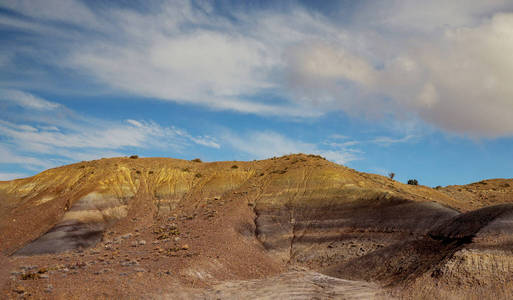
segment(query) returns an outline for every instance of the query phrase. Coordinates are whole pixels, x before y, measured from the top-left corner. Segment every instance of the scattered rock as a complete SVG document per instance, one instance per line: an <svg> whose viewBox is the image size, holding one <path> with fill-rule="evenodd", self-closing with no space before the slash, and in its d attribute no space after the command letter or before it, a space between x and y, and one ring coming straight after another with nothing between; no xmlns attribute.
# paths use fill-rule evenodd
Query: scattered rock
<svg viewBox="0 0 513 300"><path fill-rule="evenodd" d="M95 275L99 275L105 273L111 272L113 270L109 269L103 269L101 270L95 271L94 273Z"/></svg>
<svg viewBox="0 0 513 300"><path fill-rule="evenodd" d="M120 263L121 266L130 266L137 265L140 264L136 261L138 260L128 260L128 259L125 261Z"/></svg>
<svg viewBox="0 0 513 300"><path fill-rule="evenodd" d="M30 272L26 273L22 273L21 276L21 280L34 280L38 278L38 274L33 272Z"/></svg>
<svg viewBox="0 0 513 300"><path fill-rule="evenodd" d="M24 287L22 286L18 286L14 288L13 291L19 294L24 294L26 291Z"/></svg>
<svg viewBox="0 0 513 300"><path fill-rule="evenodd" d="M145 240L141 240L137 243L140 245L145 245L146 243L146 241Z"/></svg>
<svg viewBox="0 0 513 300"><path fill-rule="evenodd" d="M53 285L49 284L44 290L45 293L51 293L53 290Z"/></svg>
<svg viewBox="0 0 513 300"><path fill-rule="evenodd" d="M128 239L132 237L133 235L131 233L127 233L127 234L121 236L122 239Z"/></svg>
<svg viewBox="0 0 513 300"><path fill-rule="evenodd" d="M147 272L147 270L143 268L137 267L139 268L134 268L134 271L138 273L141 272Z"/></svg>

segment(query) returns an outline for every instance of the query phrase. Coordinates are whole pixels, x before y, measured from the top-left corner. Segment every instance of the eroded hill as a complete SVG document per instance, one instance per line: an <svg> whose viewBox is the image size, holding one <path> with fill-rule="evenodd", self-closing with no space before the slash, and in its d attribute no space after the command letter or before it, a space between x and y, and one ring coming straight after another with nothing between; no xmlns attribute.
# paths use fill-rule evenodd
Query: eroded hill
<svg viewBox="0 0 513 300"><path fill-rule="evenodd" d="M317 156L300 154L252 162L220 162L206 163L165 158L115 158L79 163L49 170L29 178L0 183L0 249L13 272L3 291L12 295L51 295L55 297L168 297L209 298L216 294L237 298L237 291L250 287L266 297L285 289L279 284L270 284L266 278L278 278L283 273L285 283L324 277L307 272L318 272L353 281L329 281L322 293L316 284L302 294L307 299L312 292L331 298L351 297L350 287L362 287L361 294L381 298L409 295L423 297L456 295L465 296L477 292L475 282L483 284L482 294L486 296L486 287L493 286L498 297L508 296L508 286L499 287L500 282L511 274L513 263L510 246L510 209L508 205L486 208L488 204L508 203L511 195L504 181L483 193L482 184L438 189L402 184L382 176L363 173L329 162ZM72 285L78 280L91 283L85 286ZM292 279L299 273L309 274L297 279ZM495 199L492 203L481 196ZM277 286L267 290L264 285ZM298 272L295 268L311 271Z"/></svg>

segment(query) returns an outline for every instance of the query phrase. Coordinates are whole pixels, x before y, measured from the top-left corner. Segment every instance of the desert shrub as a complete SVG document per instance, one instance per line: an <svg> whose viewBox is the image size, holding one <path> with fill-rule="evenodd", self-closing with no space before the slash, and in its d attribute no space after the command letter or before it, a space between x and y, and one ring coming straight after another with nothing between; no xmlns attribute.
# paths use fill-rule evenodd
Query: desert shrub
<svg viewBox="0 0 513 300"><path fill-rule="evenodd" d="M408 185L418 185L418 181L415 179L409 179L407 182Z"/></svg>
<svg viewBox="0 0 513 300"><path fill-rule="evenodd" d="M196 158L191 161L194 162L200 163L203 161L199 158Z"/></svg>
<svg viewBox="0 0 513 300"><path fill-rule="evenodd" d="M132 155L128 158L133 159L138 159L139 158L138 155Z"/></svg>
<svg viewBox="0 0 513 300"><path fill-rule="evenodd" d="M236 169L239 167L236 165L232 165L231 167L232 169Z"/></svg>
<svg viewBox="0 0 513 300"><path fill-rule="evenodd" d="M394 172L390 172L388 175L389 178L392 179L395 177L395 173Z"/></svg>

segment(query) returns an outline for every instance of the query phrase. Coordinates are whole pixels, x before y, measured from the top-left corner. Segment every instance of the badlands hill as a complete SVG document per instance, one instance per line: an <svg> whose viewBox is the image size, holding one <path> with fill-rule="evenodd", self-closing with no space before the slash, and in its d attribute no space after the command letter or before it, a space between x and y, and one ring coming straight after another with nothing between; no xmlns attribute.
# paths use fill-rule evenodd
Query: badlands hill
<svg viewBox="0 0 513 300"><path fill-rule="evenodd" d="M499 179L483 181L474 184L433 189L423 186L406 185L382 176L363 173L329 162L318 156L299 154L251 162L217 162L207 163L166 158L113 158L79 163L48 170L33 177L0 183L0 293L9 297L62 298L151 298L180 299L271 298L320 299L417 298L466 298L505 299L513 297L513 180Z"/></svg>

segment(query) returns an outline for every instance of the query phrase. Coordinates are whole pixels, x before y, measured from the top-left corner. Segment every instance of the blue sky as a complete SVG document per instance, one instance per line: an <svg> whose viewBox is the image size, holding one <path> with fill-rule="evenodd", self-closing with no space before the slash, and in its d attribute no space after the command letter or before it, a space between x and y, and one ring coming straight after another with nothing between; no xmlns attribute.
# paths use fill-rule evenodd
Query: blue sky
<svg viewBox="0 0 513 300"><path fill-rule="evenodd" d="M223 160L252 160L299 152L320 154L330 160L358 170L386 175L392 171L401 182L413 177L428 186L463 184L487 178L510 178L513 167L513 57L513 3L509 1L309 1L158 1L0 0L0 180L30 176L48 168L84 160L135 154L190 159L199 157L206 161Z"/></svg>

